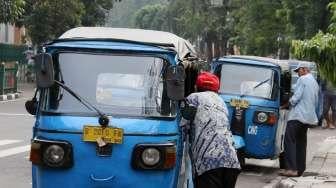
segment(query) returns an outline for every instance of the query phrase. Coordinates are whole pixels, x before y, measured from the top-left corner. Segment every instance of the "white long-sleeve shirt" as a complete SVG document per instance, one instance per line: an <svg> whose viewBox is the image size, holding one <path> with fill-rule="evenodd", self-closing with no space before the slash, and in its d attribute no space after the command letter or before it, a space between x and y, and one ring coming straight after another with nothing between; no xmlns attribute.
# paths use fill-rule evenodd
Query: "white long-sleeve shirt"
<svg viewBox="0 0 336 188"><path fill-rule="evenodd" d="M297 120L305 124L315 125L318 123L318 119L316 111L318 104L318 98L319 88L318 84L313 76L310 73L302 76L300 76L294 89L294 93L292 97L291 97L289 101L291 105L291 110L290 108L288 120Z"/></svg>

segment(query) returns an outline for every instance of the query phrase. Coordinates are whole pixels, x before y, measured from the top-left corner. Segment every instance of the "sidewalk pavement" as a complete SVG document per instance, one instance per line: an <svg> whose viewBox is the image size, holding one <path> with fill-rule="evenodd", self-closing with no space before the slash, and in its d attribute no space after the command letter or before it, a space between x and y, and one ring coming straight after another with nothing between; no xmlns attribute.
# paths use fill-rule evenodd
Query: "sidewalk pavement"
<svg viewBox="0 0 336 188"><path fill-rule="evenodd" d="M336 136L329 138L325 140L321 147L317 149L317 151L314 155L310 163L307 164L307 169L301 177L289 178L280 176L275 179L269 184L263 187L266 188L325 188L336 188Z"/></svg>

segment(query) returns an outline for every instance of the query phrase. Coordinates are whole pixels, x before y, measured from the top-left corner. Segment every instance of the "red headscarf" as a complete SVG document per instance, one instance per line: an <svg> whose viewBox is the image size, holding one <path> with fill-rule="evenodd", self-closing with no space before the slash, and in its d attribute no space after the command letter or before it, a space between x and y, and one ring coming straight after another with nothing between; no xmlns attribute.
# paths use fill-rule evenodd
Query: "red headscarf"
<svg viewBox="0 0 336 188"><path fill-rule="evenodd" d="M211 73L207 72L203 72L199 74L196 81L196 85L199 90L207 91L211 91L218 92L219 88L219 80L217 76Z"/></svg>

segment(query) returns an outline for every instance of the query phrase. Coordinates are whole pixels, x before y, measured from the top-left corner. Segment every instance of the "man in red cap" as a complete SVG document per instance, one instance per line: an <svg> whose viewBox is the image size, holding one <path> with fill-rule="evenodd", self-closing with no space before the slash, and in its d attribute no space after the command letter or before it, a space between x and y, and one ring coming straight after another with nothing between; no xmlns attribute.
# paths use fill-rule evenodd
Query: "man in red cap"
<svg viewBox="0 0 336 188"><path fill-rule="evenodd" d="M240 172L240 166L235 149L233 145L233 141L232 134L229 129L228 111L224 101L219 96L217 93L219 89L219 80L217 76L208 72L203 72L197 77L196 86L198 92L190 94L187 98L186 101L189 105L197 108L196 114L193 120L183 120L181 125L185 127L189 125L190 149L194 175L194 184L196 188L223 188L234 188L236 183L237 178Z"/></svg>

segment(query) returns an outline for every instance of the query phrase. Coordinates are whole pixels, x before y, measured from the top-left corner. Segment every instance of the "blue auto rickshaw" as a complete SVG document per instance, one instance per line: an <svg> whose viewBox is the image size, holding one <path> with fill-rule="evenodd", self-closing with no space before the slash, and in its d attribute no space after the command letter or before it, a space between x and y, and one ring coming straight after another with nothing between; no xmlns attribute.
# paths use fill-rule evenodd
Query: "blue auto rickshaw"
<svg viewBox="0 0 336 188"><path fill-rule="evenodd" d="M192 69L185 71L186 67L181 65L182 60L188 58L195 59L195 51L189 42L171 33L150 30L92 27L80 27L68 31L59 38L43 46L43 52L35 56L37 85L37 92L32 100L26 102L27 111L35 115L36 121L34 125L31 146L30 159L32 163L32 184L33 188L88 187L117 187L121 188L136 187L155 188L192 187L190 163L184 157L182 135L179 125L180 119L178 101L184 98L190 92L184 88L193 88L184 83L193 83L185 80Z"/></svg>
<svg viewBox="0 0 336 188"><path fill-rule="evenodd" d="M286 90L280 85L287 82L280 80L284 78L282 75L282 69L278 62L274 59L251 56L227 56L213 61L211 67L212 71L220 77L220 88L219 93L227 105L229 112L230 128L234 136L235 145L241 164L244 165L244 158L269 159L273 159L278 157L282 150L282 143L285 131L285 125L286 123L283 110L280 110L281 101L279 100L289 94L289 88Z"/></svg>

